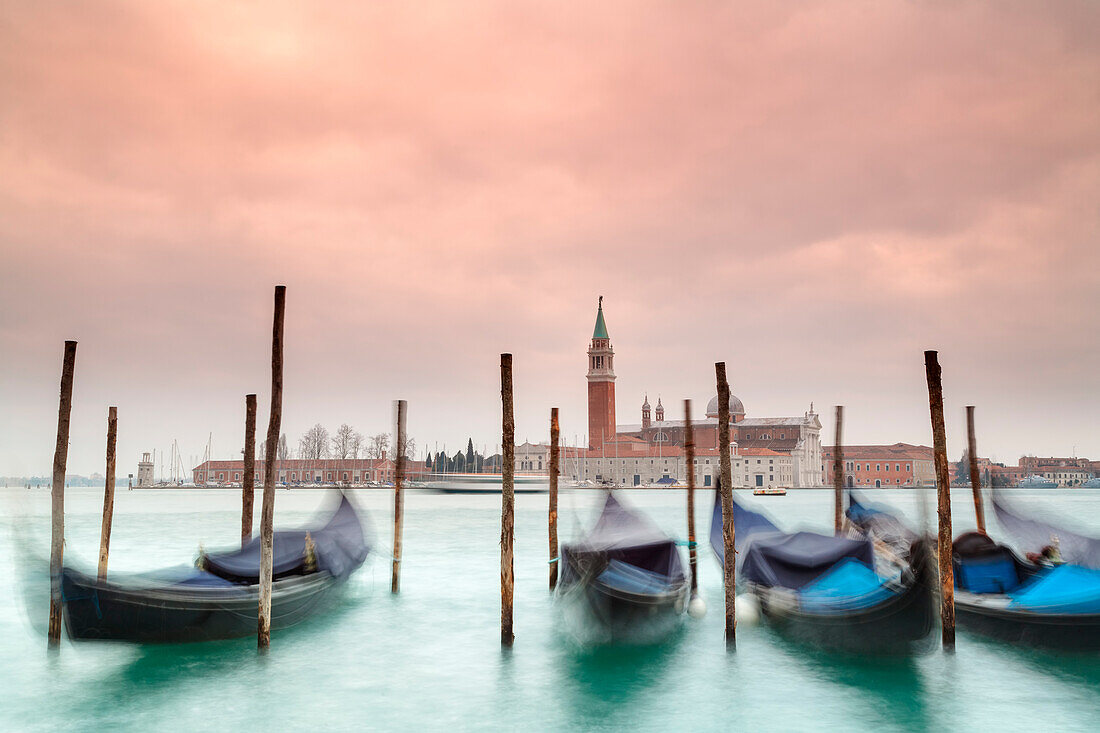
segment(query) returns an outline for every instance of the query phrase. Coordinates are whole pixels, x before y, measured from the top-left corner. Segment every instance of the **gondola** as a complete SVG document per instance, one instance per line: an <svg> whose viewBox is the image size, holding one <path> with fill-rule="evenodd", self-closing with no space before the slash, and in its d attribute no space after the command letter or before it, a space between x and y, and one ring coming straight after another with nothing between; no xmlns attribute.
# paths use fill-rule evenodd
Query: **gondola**
<svg viewBox="0 0 1100 733"><path fill-rule="evenodd" d="M601 513L592 530L579 540L562 545L559 558L561 573L556 592L560 602L580 611L583 621L598 627L604 640L650 640L667 634L679 624L687 603L690 581L675 541L643 516L624 505L609 491Z"/></svg>
<svg viewBox="0 0 1100 733"><path fill-rule="evenodd" d="M916 537L898 558L891 553L877 553L871 540L866 535L854 538L805 532L786 533L761 514L747 509L733 501L738 580L758 599L762 615L774 628L793 639L833 651L860 654L905 654L927 649L934 622L932 598L932 573L925 541ZM712 548L720 563L724 562L720 492L716 493L710 536Z"/></svg>
<svg viewBox="0 0 1100 733"><path fill-rule="evenodd" d="M1036 647L1082 651L1100 649L1100 540L1073 533L1046 523L1023 517L994 492L992 501L999 524L1020 543L1025 556L979 532L966 532L953 542L953 563L955 578L955 613L958 626L995 639Z"/></svg>
<svg viewBox="0 0 1100 733"><path fill-rule="evenodd" d="M260 542L258 535L237 551L201 555L196 565L139 574L110 574L105 582L69 567L62 568L61 582L65 626L70 639L160 643L198 642L248 636L256 633L259 584ZM316 528L275 532L271 611L272 629L287 628L329 607L343 583L366 559L369 549L358 513L347 497L341 494L340 504L329 520Z"/></svg>

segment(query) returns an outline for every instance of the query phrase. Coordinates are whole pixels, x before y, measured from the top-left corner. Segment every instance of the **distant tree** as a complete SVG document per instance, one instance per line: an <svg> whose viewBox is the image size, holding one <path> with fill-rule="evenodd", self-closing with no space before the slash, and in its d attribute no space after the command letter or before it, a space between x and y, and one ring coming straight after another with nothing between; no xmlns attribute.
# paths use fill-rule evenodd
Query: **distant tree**
<svg viewBox="0 0 1100 733"><path fill-rule="evenodd" d="M455 472L460 473L465 471L465 455L460 451L455 454L453 459L454 463L454 468Z"/></svg>
<svg viewBox="0 0 1100 733"><path fill-rule="evenodd" d="M348 424L344 423L337 430L331 440L331 445L333 457L340 459L344 459L357 456L352 454L358 452L358 445L362 440L362 435L357 432Z"/></svg>
<svg viewBox="0 0 1100 733"><path fill-rule="evenodd" d="M330 437L328 431L318 423L313 426L299 441L299 457L308 460L315 460L330 457Z"/></svg>
<svg viewBox="0 0 1100 733"><path fill-rule="evenodd" d="M406 435L404 447L404 456L408 459L414 457L416 446L415 439L414 439ZM393 454L392 458L396 460L398 450L399 446L398 446L395 438L391 442L393 446Z"/></svg>
<svg viewBox="0 0 1100 733"><path fill-rule="evenodd" d="M425 460L425 470L430 471L432 470L432 455L429 451Z"/></svg>
<svg viewBox="0 0 1100 733"><path fill-rule="evenodd" d="M367 445L367 457L371 459L380 459L383 453L388 449L390 437L388 433L379 433L369 437Z"/></svg>
<svg viewBox="0 0 1100 733"><path fill-rule="evenodd" d="M474 450L472 442L472 438L468 438L468 445L466 450L465 461L466 470L472 472L476 472L476 467Z"/></svg>
<svg viewBox="0 0 1100 733"><path fill-rule="evenodd" d="M956 465L955 477L957 482L961 484L968 484L970 480L969 467L969 458L968 449L964 449L961 459Z"/></svg>
<svg viewBox="0 0 1100 733"><path fill-rule="evenodd" d="M279 460L290 459L293 457L289 448L285 432L281 435L279 440L278 451L276 458Z"/></svg>
<svg viewBox="0 0 1100 733"><path fill-rule="evenodd" d="M356 431L352 437L350 448L350 457L357 460L365 448L365 441L364 436Z"/></svg>

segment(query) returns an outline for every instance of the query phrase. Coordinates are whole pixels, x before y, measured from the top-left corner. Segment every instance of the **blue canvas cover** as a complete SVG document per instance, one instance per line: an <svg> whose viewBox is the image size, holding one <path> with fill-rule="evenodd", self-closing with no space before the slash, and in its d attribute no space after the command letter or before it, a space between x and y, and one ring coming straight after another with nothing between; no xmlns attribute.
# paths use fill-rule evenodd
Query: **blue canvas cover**
<svg viewBox="0 0 1100 733"><path fill-rule="evenodd" d="M353 506L345 495L341 494L340 504L331 519L321 528L308 531L313 544L317 570L326 571L339 579L344 579L364 561L369 551L361 523ZM250 584L259 582L260 550L260 539L258 535L237 551L209 554L204 557L203 570L233 582ZM283 530L274 532L273 579L301 574L306 571L306 530Z"/></svg>
<svg viewBox="0 0 1100 733"><path fill-rule="evenodd" d="M778 586L793 589L801 589L847 557L862 562L869 567L873 566L873 545L869 539L852 539L807 532L799 532L794 534L758 536L746 549L741 570L743 579L765 586Z"/></svg>
<svg viewBox="0 0 1100 733"><path fill-rule="evenodd" d="M955 586L963 590L978 594L1003 594L1013 590L1020 584L1016 565L1010 554L1006 552L987 556L961 558L956 563Z"/></svg>
<svg viewBox="0 0 1100 733"><path fill-rule="evenodd" d="M671 579L668 575L643 569L616 559L612 559L598 577L597 581L613 589L638 595L651 594L660 594L668 592L680 584L682 578Z"/></svg>
<svg viewBox="0 0 1100 733"><path fill-rule="evenodd" d="M879 576L869 567L861 561L851 558L846 558L818 578L802 588L799 594L802 610L821 613L850 611L874 607L895 593L885 585L885 579Z"/></svg>
<svg viewBox="0 0 1100 733"><path fill-rule="evenodd" d="M1067 564L1054 567L1044 572L1036 579L1010 594L1011 601L1010 608L1047 613L1080 614L1100 614L1100 571L1076 565Z"/></svg>
<svg viewBox="0 0 1100 733"><path fill-rule="evenodd" d="M734 496L733 501L733 509L735 544L735 550L738 555L739 560L743 560L743 549L756 536L781 533L777 526L763 514L748 509L741 505ZM723 522L720 490L716 490L710 537L713 550L718 558L719 562L724 564L724 557Z"/></svg>

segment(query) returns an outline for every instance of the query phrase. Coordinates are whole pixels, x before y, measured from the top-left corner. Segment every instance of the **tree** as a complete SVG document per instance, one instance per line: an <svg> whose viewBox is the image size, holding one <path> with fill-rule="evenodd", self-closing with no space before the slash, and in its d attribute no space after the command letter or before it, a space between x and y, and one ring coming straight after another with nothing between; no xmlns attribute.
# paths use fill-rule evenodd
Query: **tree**
<svg viewBox="0 0 1100 733"><path fill-rule="evenodd" d="M287 438L285 432L280 436L278 448L277 459L280 460L288 459L292 458L291 452L288 446Z"/></svg>
<svg viewBox="0 0 1100 733"><path fill-rule="evenodd" d="M412 458L415 453L416 447L416 440L406 435L404 449L404 455L406 459ZM393 454L392 459L396 460L398 449L396 440L393 440ZM390 435L386 437L389 439Z"/></svg>
<svg viewBox="0 0 1100 733"><path fill-rule="evenodd" d="M329 451L330 439L328 431L318 423L313 426L299 441L299 457L308 460L315 460L329 457Z"/></svg>
<svg viewBox="0 0 1100 733"><path fill-rule="evenodd" d="M337 430L331 440L331 444L333 457L340 459L345 459L351 457L357 457L358 448L359 443L362 441L362 435L357 432L348 424L344 423Z"/></svg>
<svg viewBox="0 0 1100 733"><path fill-rule="evenodd" d="M367 458L374 459L380 459L389 446L389 433L380 433L370 436L367 446Z"/></svg>
<svg viewBox="0 0 1100 733"><path fill-rule="evenodd" d="M425 463L425 471L432 471L432 454L429 452L426 458Z"/></svg>
<svg viewBox="0 0 1100 733"><path fill-rule="evenodd" d="M466 451L465 460L466 470L470 472L475 472L476 470L475 456L472 442L472 438L468 438L468 445Z"/></svg>

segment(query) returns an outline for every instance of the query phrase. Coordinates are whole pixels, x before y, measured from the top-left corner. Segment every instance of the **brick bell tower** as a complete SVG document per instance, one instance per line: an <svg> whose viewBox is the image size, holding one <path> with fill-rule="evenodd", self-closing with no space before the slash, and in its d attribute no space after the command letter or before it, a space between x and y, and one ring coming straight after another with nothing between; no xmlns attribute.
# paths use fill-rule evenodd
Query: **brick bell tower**
<svg viewBox="0 0 1100 733"><path fill-rule="evenodd" d="M589 448L599 449L604 442L613 438L616 434L615 391L615 375L613 369L613 360L614 354L606 326L602 309L602 297L601 295L593 335L588 353L588 416Z"/></svg>

